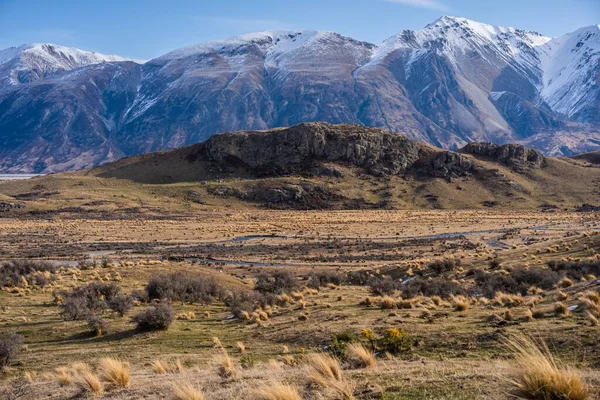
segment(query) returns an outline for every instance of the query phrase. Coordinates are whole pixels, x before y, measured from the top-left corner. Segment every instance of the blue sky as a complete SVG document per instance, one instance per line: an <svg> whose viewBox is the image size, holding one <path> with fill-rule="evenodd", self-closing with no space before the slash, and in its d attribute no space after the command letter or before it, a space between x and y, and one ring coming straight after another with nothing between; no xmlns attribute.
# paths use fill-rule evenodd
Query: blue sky
<svg viewBox="0 0 600 400"><path fill-rule="evenodd" d="M307 29L330 30L362 40L378 43L404 29L419 29L443 15L461 16L496 25L506 25L537 31L553 37L582 27L600 23L600 0L281 0L5 0L0 0L0 49L31 42L48 42L77 47L88 50L143 59L155 57L174 49L188 45L254 31L277 29Z"/></svg>

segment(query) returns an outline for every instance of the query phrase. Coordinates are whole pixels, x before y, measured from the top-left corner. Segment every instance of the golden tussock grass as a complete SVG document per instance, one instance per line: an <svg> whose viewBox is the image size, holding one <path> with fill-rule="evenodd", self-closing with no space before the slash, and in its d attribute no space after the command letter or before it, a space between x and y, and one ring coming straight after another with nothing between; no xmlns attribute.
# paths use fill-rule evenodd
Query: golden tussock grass
<svg viewBox="0 0 600 400"><path fill-rule="evenodd" d="M577 372L561 364L553 357L545 344L538 346L532 340L522 337L513 336L506 342L508 346L515 354L515 359L517 370L514 379L510 381L513 390L513 394L516 398L536 400L586 400L591 397L587 387L579 376Z"/></svg>
<svg viewBox="0 0 600 400"><path fill-rule="evenodd" d="M270 383L272 384L267 384L257 389L252 392L252 399L259 400L303 400L297 388L293 386L280 383Z"/></svg>
<svg viewBox="0 0 600 400"><path fill-rule="evenodd" d="M223 346L219 338L215 336L214 338L213 336L211 340L215 348L223 348Z"/></svg>
<svg viewBox="0 0 600 400"><path fill-rule="evenodd" d="M237 367L235 363L225 350L220 353L220 354L215 357L215 361L217 366L218 373L223 379L234 378L236 377L238 372Z"/></svg>
<svg viewBox="0 0 600 400"><path fill-rule="evenodd" d="M588 320L592 326L599 326L600 324L599 320L590 312L588 311L586 311L586 316Z"/></svg>
<svg viewBox="0 0 600 400"><path fill-rule="evenodd" d="M99 396L104 392L104 388L102 383L96 375L89 371L85 371L78 375L76 377L74 381L77 387L83 392L89 394L93 396Z"/></svg>
<svg viewBox="0 0 600 400"><path fill-rule="evenodd" d="M130 364L113 358L103 358L99 360L99 365L98 369L102 379L114 385L120 387L129 387L131 380L131 371Z"/></svg>
<svg viewBox="0 0 600 400"><path fill-rule="evenodd" d="M456 296L452 298L453 304L453 306L456 311L460 311L462 312L466 311L469 307L469 299L463 296Z"/></svg>
<svg viewBox="0 0 600 400"><path fill-rule="evenodd" d="M554 305L554 311L555 315L562 316L568 316L570 313L568 306L561 302L559 302Z"/></svg>
<svg viewBox="0 0 600 400"><path fill-rule="evenodd" d="M415 301L408 299L406 300L402 299L397 302L396 301L396 306L400 309L410 309L414 308Z"/></svg>
<svg viewBox="0 0 600 400"><path fill-rule="evenodd" d="M367 348L361 343L352 343L347 346L346 350L347 356L352 362L352 364L361 368L374 368L377 364L375 354L371 350Z"/></svg>
<svg viewBox="0 0 600 400"><path fill-rule="evenodd" d="M379 304L382 309L393 309L396 307L396 303L395 299L389 296L385 296L380 299Z"/></svg>
<svg viewBox="0 0 600 400"><path fill-rule="evenodd" d="M158 359L151 362L151 366L153 371L158 374L178 373L180 374L184 372L184 367L180 359L178 359L173 363Z"/></svg>
<svg viewBox="0 0 600 400"><path fill-rule="evenodd" d="M352 384L344 378L340 364L338 360L328 355L321 353L317 353L308 355L306 360L307 372L307 376L311 382L323 388L332 392L341 400L347 400L354 399Z"/></svg>
<svg viewBox="0 0 600 400"><path fill-rule="evenodd" d="M69 386L73 384L73 377L69 368L65 367L59 367L55 369L54 377L60 386Z"/></svg>
<svg viewBox="0 0 600 400"><path fill-rule="evenodd" d="M239 353L244 353L246 349L246 348L243 342L239 341L236 344L237 350L238 348Z"/></svg>
<svg viewBox="0 0 600 400"><path fill-rule="evenodd" d="M566 277L562 279L557 283L557 287L562 288L567 288L573 286L574 282L569 278Z"/></svg>
<svg viewBox="0 0 600 400"><path fill-rule="evenodd" d="M174 382L171 387L176 400L206 400L202 392L189 382Z"/></svg>

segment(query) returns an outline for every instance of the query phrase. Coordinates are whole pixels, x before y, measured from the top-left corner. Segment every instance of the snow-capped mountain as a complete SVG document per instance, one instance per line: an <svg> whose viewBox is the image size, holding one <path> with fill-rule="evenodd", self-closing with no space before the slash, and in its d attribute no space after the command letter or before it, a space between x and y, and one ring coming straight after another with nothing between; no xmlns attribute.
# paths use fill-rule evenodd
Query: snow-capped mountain
<svg viewBox="0 0 600 400"><path fill-rule="evenodd" d="M122 57L85 51L73 48L51 44L27 44L21 46L0 50L0 86L15 85L36 81L50 75L89 65L107 62L126 61Z"/></svg>
<svg viewBox="0 0 600 400"><path fill-rule="evenodd" d="M182 146L203 140L218 132L245 129L264 129L311 121L355 123L386 128L446 148L457 148L471 141L516 142L533 145L553 155L600 149L600 27L593 26L556 38L514 28L493 26L458 17L443 17L419 31L404 31L376 45L324 31L282 31L262 32L181 48L142 64L82 52L75 55L65 50L43 50L40 57L22 57L26 51L0 51L0 110L0 171L54 171L92 166L127 155ZM43 60L50 53L52 62L21 62L21 70L13 60ZM4 72L7 64L11 73Z"/></svg>

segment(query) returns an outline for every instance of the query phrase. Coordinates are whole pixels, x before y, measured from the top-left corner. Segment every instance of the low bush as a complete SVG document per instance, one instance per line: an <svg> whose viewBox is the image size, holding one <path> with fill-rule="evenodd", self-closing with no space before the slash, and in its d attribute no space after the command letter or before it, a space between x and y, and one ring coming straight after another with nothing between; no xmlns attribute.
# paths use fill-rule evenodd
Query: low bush
<svg viewBox="0 0 600 400"><path fill-rule="evenodd" d="M61 306L63 315L66 319L75 320L85 320L91 315L97 315L109 307L110 302L114 300L120 293L120 287L114 283L101 283L95 282L86 286L78 287L70 291L63 291L59 293L63 300Z"/></svg>
<svg viewBox="0 0 600 400"><path fill-rule="evenodd" d="M23 346L23 337L19 334L9 334L0 336L0 371L6 368L10 362L14 360Z"/></svg>
<svg viewBox="0 0 600 400"><path fill-rule="evenodd" d="M371 293L376 296L384 296L393 294L400 287L399 282L389 278L376 278L370 280L367 285L370 289Z"/></svg>
<svg viewBox="0 0 600 400"><path fill-rule="evenodd" d="M149 300L156 299L172 301L180 301L194 303L210 304L216 299L222 298L225 293L225 289L212 277L207 277L201 274L180 271L171 273L151 276L146 288L147 295Z"/></svg>
<svg viewBox="0 0 600 400"><path fill-rule="evenodd" d="M438 260L431 263L426 267L436 274L440 275L447 272L451 272L459 266L460 266L460 260L450 259L445 259L441 260Z"/></svg>
<svg viewBox="0 0 600 400"><path fill-rule="evenodd" d="M600 260L584 260L582 261L551 261L547 263L548 267L553 271L561 273L574 280L579 280L587 275L594 275L596 276L600 275Z"/></svg>
<svg viewBox="0 0 600 400"><path fill-rule="evenodd" d="M24 286L26 282L40 286L44 286L50 283L52 279L47 277L39 272L54 274L58 268L51 264L46 262L23 260L14 260L9 262L5 263L0 266L0 287L19 287Z"/></svg>
<svg viewBox="0 0 600 400"><path fill-rule="evenodd" d="M438 296L442 298L448 299L455 295L461 295L465 293L465 291L458 283L439 277L426 279L418 277L404 284L401 289L403 298L411 298L419 296L428 296L426 297Z"/></svg>
<svg viewBox="0 0 600 400"><path fill-rule="evenodd" d="M334 284L338 286L346 282L346 276L341 273L333 271L322 271L320 272L313 272L306 277L307 281L307 286L311 288L318 289L326 286L329 284Z"/></svg>
<svg viewBox="0 0 600 400"><path fill-rule="evenodd" d="M266 293L279 294L292 291L298 289L299 286L298 281L294 275L289 271L284 270L282 271L276 271L268 273L262 273L258 275L255 286L255 290L261 293L266 294Z"/></svg>
<svg viewBox="0 0 600 400"><path fill-rule="evenodd" d="M134 298L131 296L123 294L118 294L109 301L108 302L108 307L112 310L118 313L121 317L125 315L133 308L134 304Z"/></svg>
<svg viewBox="0 0 600 400"><path fill-rule="evenodd" d="M132 322L136 324L138 329L143 330L167 330L174 320L174 311L170 303L160 303L141 312L132 317Z"/></svg>

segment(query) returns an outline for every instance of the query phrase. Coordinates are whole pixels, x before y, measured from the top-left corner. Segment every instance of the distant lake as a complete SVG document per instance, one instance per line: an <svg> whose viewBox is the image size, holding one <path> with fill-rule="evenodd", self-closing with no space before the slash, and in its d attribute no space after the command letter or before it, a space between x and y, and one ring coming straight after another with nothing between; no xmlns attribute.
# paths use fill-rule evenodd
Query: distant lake
<svg viewBox="0 0 600 400"><path fill-rule="evenodd" d="M28 179L34 177L40 176L43 174L0 174L0 181L7 180L21 180Z"/></svg>

